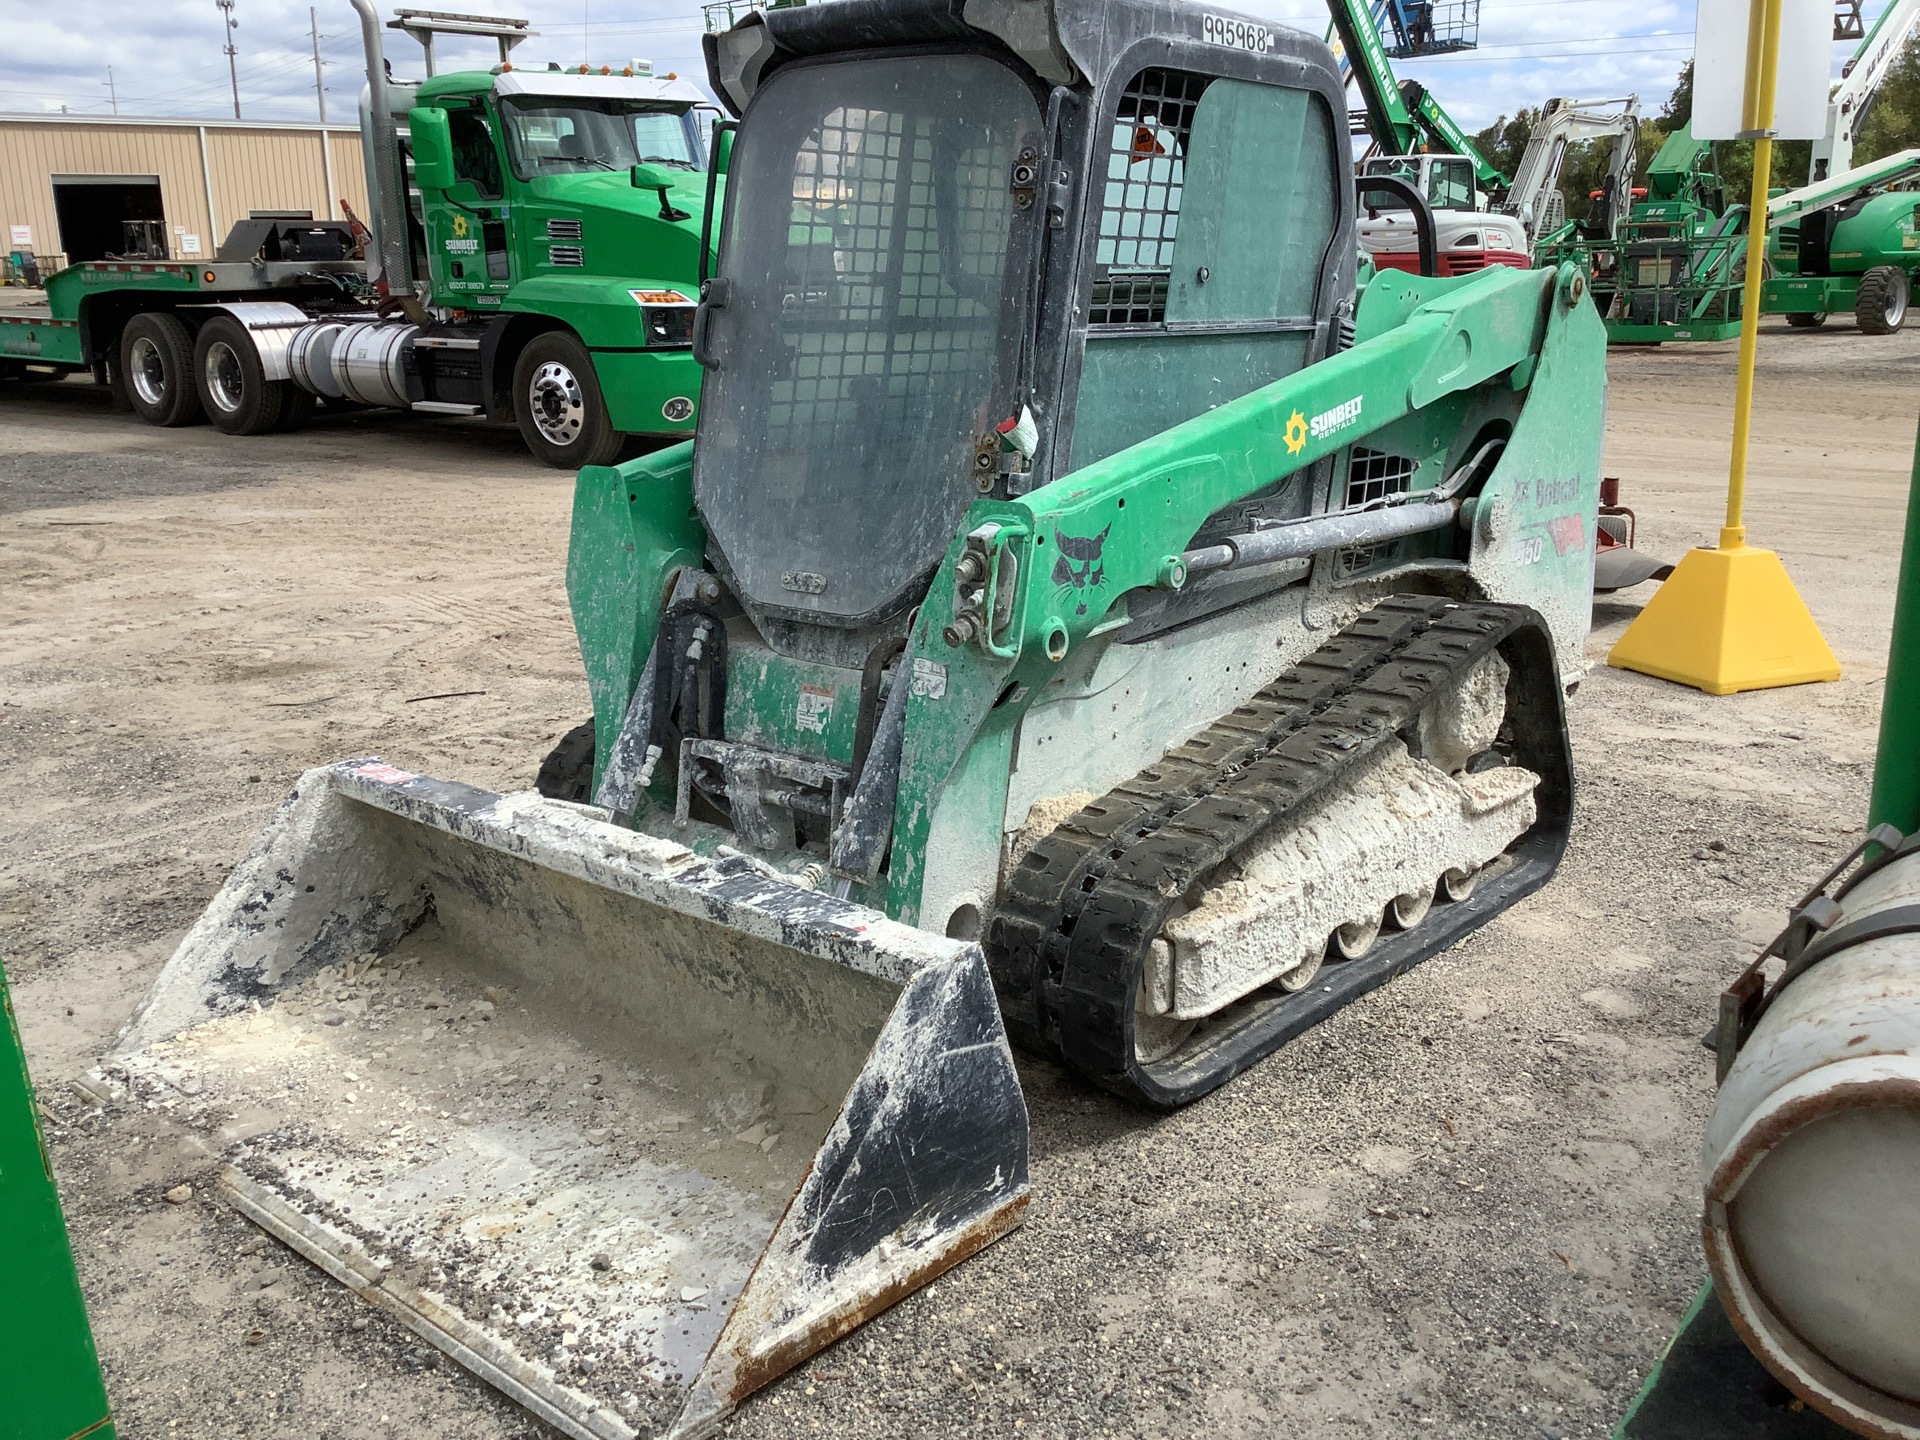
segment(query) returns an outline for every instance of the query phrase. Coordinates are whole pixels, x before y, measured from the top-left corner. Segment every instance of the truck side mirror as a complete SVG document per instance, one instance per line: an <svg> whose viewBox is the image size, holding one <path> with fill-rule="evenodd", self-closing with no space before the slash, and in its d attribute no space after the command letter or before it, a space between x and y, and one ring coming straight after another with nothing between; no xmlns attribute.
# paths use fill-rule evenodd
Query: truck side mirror
<svg viewBox="0 0 1920 1440"><path fill-rule="evenodd" d="M448 114L438 107L418 107L409 111L408 122L415 181L423 191L445 189L456 182Z"/></svg>
<svg viewBox="0 0 1920 1440"><path fill-rule="evenodd" d="M670 178L665 171L653 164L643 162L633 165L631 172L631 183L636 188L657 191L660 200L659 219L677 221L691 218L689 213L678 209L672 205L669 196Z"/></svg>

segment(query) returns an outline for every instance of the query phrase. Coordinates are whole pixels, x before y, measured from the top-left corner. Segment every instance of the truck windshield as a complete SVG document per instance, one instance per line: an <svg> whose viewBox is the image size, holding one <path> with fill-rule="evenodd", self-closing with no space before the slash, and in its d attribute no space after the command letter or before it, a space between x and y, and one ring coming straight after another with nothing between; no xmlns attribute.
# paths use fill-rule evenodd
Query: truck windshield
<svg viewBox="0 0 1920 1440"><path fill-rule="evenodd" d="M898 606L943 553L986 465L996 465L995 425L1019 411L1013 392L1033 213L1014 194L1015 161L1025 151L1037 154L1042 124L1032 93L1006 66L978 55L951 54L796 65L770 77L743 120L731 168L722 269L736 296L710 314L715 368L706 380L693 480L703 515L744 597L786 611L856 620Z"/></svg>
<svg viewBox="0 0 1920 1440"><path fill-rule="evenodd" d="M702 167L695 132L685 107L669 108L645 102L616 99L511 96L502 102L508 153L516 175L524 181L548 175L594 171L624 171L643 161L690 169Z"/></svg>

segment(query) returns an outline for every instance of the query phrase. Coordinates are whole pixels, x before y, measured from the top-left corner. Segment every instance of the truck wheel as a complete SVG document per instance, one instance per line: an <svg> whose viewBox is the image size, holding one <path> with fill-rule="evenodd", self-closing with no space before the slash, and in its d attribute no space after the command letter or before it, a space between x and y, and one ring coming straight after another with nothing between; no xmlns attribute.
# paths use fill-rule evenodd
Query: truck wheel
<svg viewBox="0 0 1920 1440"><path fill-rule="evenodd" d="M569 470L610 463L618 453L624 437L612 427L590 356L584 346L570 334L554 331L538 335L524 348L514 369L513 394L515 418L530 452L550 466Z"/></svg>
<svg viewBox="0 0 1920 1440"><path fill-rule="evenodd" d="M119 352L119 371L125 378L127 397L134 411L149 424L170 427L196 423L205 418L198 392L192 380L194 347L192 334L176 316L162 312L146 312L135 316L123 330Z"/></svg>
<svg viewBox="0 0 1920 1440"><path fill-rule="evenodd" d="M1828 312L1788 312L1785 317L1788 325L1793 328L1815 329L1824 326L1829 317Z"/></svg>
<svg viewBox="0 0 1920 1440"><path fill-rule="evenodd" d="M238 321L221 314L204 323L194 345L194 373L203 408L216 427L230 435L257 435L273 430L280 423L290 382L267 381L253 338Z"/></svg>
<svg viewBox="0 0 1920 1440"><path fill-rule="evenodd" d="M596 748L596 723L590 718L565 734L545 759L539 769L535 785L537 792L546 797L585 804L592 801L591 787Z"/></svg>
<svg viewBox="0 0 1920 1440"><path fill-rule="evenodd" d="M1906 273L1897 266L1879 266L1868 270L1862 278L1856 294L1856 322L1863 333L1874 335L1893 334L1902 328L1908 307L1909 283Z"/></svg>
<svg viewBox="0 0 1920 1440"><path fill-rule="evenodd" d="M286 383L287 387L278 429L285 431L302 428L311 421L316 410L316 397L290 381Z"/></svg>

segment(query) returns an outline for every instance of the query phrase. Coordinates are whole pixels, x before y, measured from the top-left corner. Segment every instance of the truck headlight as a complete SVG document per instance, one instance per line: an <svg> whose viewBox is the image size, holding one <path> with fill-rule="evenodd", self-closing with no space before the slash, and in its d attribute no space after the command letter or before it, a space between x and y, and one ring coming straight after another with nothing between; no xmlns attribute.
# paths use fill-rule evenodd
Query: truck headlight
<svg viewBox="0 0 1920 1440"><path fill-rule="evenodd" d="M650 348L682 348L690 346L692 342L696 304L688 295L673 289L651 290L636 290L628 292L641 309L644 344Z"/></svg>

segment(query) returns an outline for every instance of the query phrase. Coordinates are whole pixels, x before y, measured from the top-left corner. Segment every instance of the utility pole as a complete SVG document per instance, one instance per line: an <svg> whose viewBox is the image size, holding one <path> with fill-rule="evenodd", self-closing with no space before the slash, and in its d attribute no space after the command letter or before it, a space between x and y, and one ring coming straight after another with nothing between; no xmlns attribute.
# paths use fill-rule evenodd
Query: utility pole
<svg viewBox="0 0 1920 1440"><path fill-rule="evenodd" d="M234 14L235 0L215 0L216 5L223 13L226 42L223 48L229 62L234 114L235 119L241 119L241 109L237 77L237 48L233 39L233 33L237 28L237 20Z"/></svg>
<svg viewBox="0 0 1920 1440"><path fill-rule="evenodd" d="M322 66L319 48L319 37L317 29L317 10L310 6L310 31L312 43L315 82L319 122L324 125L327 121Z"/></svg>
<svg viewBox="0 0 1920 1440"><path fill-rule="evenodd" d="M112 66L108 64L107 69L108 78L106 83L110 91L110 100L113 114L118 115L117 98L117 89L115 85Z"/></svg>

